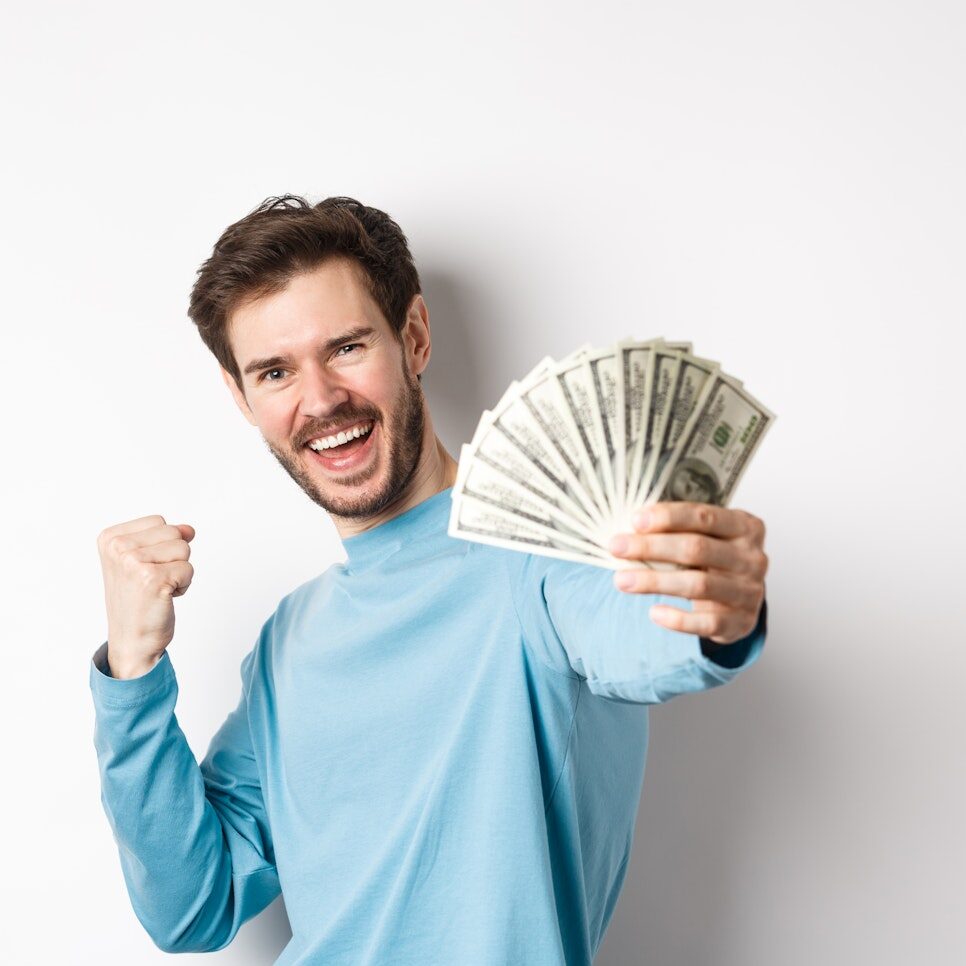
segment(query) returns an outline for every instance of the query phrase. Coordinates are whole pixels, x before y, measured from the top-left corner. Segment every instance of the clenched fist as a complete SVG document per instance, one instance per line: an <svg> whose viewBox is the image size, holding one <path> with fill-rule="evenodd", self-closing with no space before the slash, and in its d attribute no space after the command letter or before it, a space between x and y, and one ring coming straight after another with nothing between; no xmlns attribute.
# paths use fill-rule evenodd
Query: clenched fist
<svg viewBox="0 0 966 966"><path fill-rule="evenodd" d="M108 623L108 662L112 675L117 678L133 678L148 672L156 663L173 637L175 620L173 598L186 593L193 576L189 543L196 533L188 524L168 525L161 515L151 515L109 527L100 533L97 543L103 573Z"/></svg>

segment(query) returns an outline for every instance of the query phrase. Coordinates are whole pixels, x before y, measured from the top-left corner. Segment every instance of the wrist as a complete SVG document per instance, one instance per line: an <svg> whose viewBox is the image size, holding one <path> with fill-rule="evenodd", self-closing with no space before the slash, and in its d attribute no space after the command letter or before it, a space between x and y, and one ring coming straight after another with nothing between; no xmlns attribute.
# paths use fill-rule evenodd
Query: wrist
<svg viewBox="0 0 966 966"><path fill-rule="evenodd" d="M133 659L125 658L122 654L112 654L108 646L107 657L107 664L111 677L121 680L126 680L140 677L150 672L156 665L162 655L156 655L149 657L140 657Z"/></svg>

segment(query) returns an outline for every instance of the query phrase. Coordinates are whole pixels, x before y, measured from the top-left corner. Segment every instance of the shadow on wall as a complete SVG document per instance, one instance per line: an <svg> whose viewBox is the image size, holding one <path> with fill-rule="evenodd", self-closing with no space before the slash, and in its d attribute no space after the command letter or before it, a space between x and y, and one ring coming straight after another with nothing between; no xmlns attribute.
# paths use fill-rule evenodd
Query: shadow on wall
<svg viewBox="0 0 966 966"><path fill-rule="evenodd" d="M808 709L788 700L795 686L781 680L775 662L769 661L769 647L776 648L774 620L759 664L726 686L702 693L679 696L651 709L649 749L629 871L619 902L595 961L596 966L678 966L736 966L746 962L747 946L738 932L748 924L747 895L752 890L741 875L751 854L760 865L763 835L774 826L774 816L764 815L760 809L776 807L775 775L787 774L787 761L793 760L805 786L817 777L822 763L808 760ZM758 905L754 917L767 922L770 912Z"/></svg>
<svg viewBox="0 0 966 966"><path fill-rule="evenodd" d="M238 957L235 961L241 966L263 966L267 963L273 963L280 957L283 950L290 940L292 935L283 896L280 896L250 922L244 924L229 947L221 955L231 952Z"/></svg>
<svg viewBox="0 0 966 966"><path fill-rule="evenodd" d="M454 276L430 269L421 272L423 295L429 309L432 346L431 358L422 380L436 432L451 456L458 461L461 444L469 442L488 401L483 399L483 372L492 367L494 360L485 355L494 348L478 338L481 320L485 318L485 306Z"/></svg>

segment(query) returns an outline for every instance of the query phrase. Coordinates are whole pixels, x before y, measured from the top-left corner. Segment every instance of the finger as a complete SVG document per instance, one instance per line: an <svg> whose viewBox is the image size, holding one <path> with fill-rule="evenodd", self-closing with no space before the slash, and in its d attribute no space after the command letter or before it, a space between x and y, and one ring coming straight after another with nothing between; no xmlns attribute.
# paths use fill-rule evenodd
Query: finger
<svg viewBox="0 0 966 966"><path fill-rule="evenodd" d="M639 560L654 560L678 563L694 567L708 567L741 574L752 571L752 563L749 551L723 540L703 534L688 533L649 534L618 534L608 545L609 551L617 557Z"/></svg>
<svg viewBox="0 0 966 966"><path fill-rule="evenodd" d="M114 537L166 524L163 516L155 514L128 521L105 528L99 535L98 544L106 544Z"/></svg>
<svg viewBox="0 0 966 966"><path fill-rule="evenodd" d="M660 594L697 600L714 601L740 608L750 608L758 598L758 588L754 583L726 574L693 569L687 570L667 571L636 568L618 571L614 575L615 586L626 593L645 594Z"/></svg>
<svg viewBox="0 0 966 966"><path fill-rule="evenodd" d="M182 595L186 592L192 581L194 570L191 564L186 561L176 561L168 564L164 567L164 590L172 597L177 597Z"/></svg>
<svg viewBox="0 0 966 966"><path fill-rule="evenodd" d="M178 526L170 524L166 524L113 537L109 544L115 553L123 553L137 548L149 546L173 540L182 540L182 533Z"/></svg>
<svg viewBox="0 0 966 966"><path fill-rule="evenodd" d="M679 632L692 634L714 640L718 638L737 640L743 635L732 636L730 632L735 622L729 613L704 611L700 612L687 612L669 605L654 605L649 610L650 619L660 625Z"/></svg>
<svg viewBox="0 0 966 966"><path fill-rule="evenodd" d="M131 550L129 555L142 562L165 563L180 560L188 560L192 549L184 539L179 539L138 547Z"/></svg>
<svg viewBox="0 0 966 966"><path fill-rule="evenodd" d="M734 510L745 519L747 530L746 535L753 544L758 546L762 546L764 542L766 534L766 526L763 520L757 516L742 510Z"/></svg>
<svg viewBox="0 0 966 966"><path fill-rule="evenodd" d="M196 533L195 529L191 525L185 524L178 524L176 525L181 533L183 539L190 542L194 537Z"/></svg>
<svg viewBox="0 0 966 966"><path fill-rule="evenodd" d="M695 502L673 501L650 504L643 507L636 513L632 521L633 525L638 532L678 532L683 531L704 533L712 536L729 539L745 535L749 526L747 515L742 511Z"/></svg>

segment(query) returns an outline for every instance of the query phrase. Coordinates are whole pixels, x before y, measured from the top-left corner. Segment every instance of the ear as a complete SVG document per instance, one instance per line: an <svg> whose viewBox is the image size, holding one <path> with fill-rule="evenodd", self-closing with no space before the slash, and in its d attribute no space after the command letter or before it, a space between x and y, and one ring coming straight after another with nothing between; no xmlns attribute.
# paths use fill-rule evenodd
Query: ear
<svg viewBox="0 0 966 966"><path fill-rule="evenodd" d="M410 304L401 334L405 359L413 375L418 376L427 368L431 352L431 344L428 308L421 294L416 294Z"/></svg>
<svg viewBox="0 0 966 966"><path fill-rule="evenodd" d="M257 425L256 421L249 407L246 399L243 393L236 383L234 377L226 370L220 366L219 367L222 377L229 389L238 407L247 420L252 426Z"/></svg>

